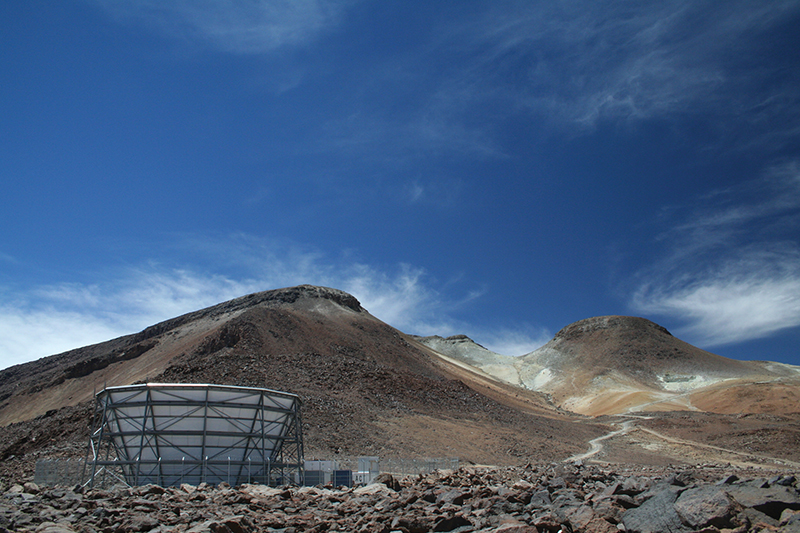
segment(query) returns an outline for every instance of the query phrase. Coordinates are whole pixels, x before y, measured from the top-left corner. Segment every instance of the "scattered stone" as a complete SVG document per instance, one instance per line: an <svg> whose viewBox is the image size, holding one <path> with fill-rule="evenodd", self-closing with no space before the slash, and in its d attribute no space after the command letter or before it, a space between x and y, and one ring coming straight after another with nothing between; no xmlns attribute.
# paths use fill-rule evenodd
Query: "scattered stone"
<svg viewBox="0 0 800 533"><path fill-rule="evenodd" d="M165 488L154 485L130 488L75 490L8 483L0 501L0 532L13 531L44 533L112 532L117 533L249 533L253 532L320 533L339 531L416 533L441 532L464 533L565 533L672 532L738 533L780 531L800 533L800 486L795 476L782 474L756 478L709 465L692 472L652 469L621 472L610 467L575 464L495 468L468 467L405 479L389 475L379 476L380 482L353 489L332 489L319 487L211 486L206 484Z"/></svg>
<svg viewBox="0 0 800 533"><path fill-rule="evenodd" d="M372 481L375 483L381 483L385 485L394 491L400 491L401 487L400 483L389 473L381 473Z"/></svg>

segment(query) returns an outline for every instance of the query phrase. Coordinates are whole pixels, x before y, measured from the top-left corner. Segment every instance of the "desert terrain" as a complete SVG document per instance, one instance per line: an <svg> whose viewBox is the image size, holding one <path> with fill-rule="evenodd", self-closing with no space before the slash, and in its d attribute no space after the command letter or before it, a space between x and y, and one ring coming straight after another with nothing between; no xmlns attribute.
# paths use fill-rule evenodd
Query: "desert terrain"
<svg viewBox="0 0 800 533"><path fill-rule="evenodd" d="M166 321L134 334L0 371L0 478L21 480L31 476L37 457L85 457L94 393L108 386L148 382L212 383L270 388L295 393L302 398L306 458L329 459L373 455L384 457L457 457L462 464L507 466L559 462L664 466L721 464L772 471L796 471L800 460L800 390L798 368L774 363L732 361L688 345L649 320L631 317L597 317L566 326L545 346L518 359L494 354L465 337L417 337L403 333L371 315L353 296L333 288L302 286L253 294Z"/></svg>

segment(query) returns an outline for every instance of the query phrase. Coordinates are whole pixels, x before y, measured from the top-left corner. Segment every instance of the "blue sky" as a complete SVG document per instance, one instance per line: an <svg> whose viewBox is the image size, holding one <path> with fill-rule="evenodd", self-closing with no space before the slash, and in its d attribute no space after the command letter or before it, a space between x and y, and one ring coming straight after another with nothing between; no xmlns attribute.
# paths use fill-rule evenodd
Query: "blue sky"
<svg viewBox="0 0 800 533"><path fill-rule="evenodd" d="M247 293L305 283L332 286L353 293L372 314L409 334L465 334L500 354L519 355L537 347L570 322L598 315L629 314L653 319L684 340L728 357L800 363L800 32L800 1L536 2L473 1L445 2L326 0L258 1L162 0L11 0L0 3L0 165L3 205L0 217L0 363L2 367L141 330L153 323Z"/></svg>

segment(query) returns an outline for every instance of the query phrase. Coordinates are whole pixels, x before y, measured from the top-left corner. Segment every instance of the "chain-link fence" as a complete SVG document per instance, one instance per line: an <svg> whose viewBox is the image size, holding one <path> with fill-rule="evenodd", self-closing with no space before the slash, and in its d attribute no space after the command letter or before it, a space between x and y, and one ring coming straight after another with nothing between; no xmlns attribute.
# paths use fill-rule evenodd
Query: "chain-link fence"
<svg viewBox="0 0 800 533"><path fill-rule="evenodd" d="M438 470L443 470L447 469L456 470L459 466L459 458L424 458L420 459L398 458L381 458L379 464L380 471L400 475L415 475L426 474Z"/></svg>
<svg viewBox="0 0 800 533"><path fill-rule="evenodd" d="M80 459L41 459L36 462L35 468L34 481L37 485L44 486L69 486L82 485L84 482L85 469L84 468L85 462Z"/></svg>
<svg viewBox="0 0 800 533"><path fill-rule="evenodd" d="M459 466L459 458L390 458L368 457L339 457L332 461L309 460L305 462L305 484L323 484L332 483L336 485L368 484L380 473L389 473L398 476L423 475L434 471L447 469L456 470ZM85 484L90 474L90 468L84 468L85 461L78 459L41 459L36 462L34 482L39 486L72 486ZM94 487L106 487L125 482L124 478L111 472L100 472L95 477Z"/></svg>
<svg viewBox="0 0 800 533"><path fill-rule="evenodd" d="M317 470L329 472L339 470L352 471L352 479L354 484L369 484L379 473L388 473L398 476L413 476L427 474L436 470L456 470L459 466L459 458L382 458L373 456L371 457L338 457L333 461L306 461L306 475L309 471ZM316 479L313 474L306 479L306 484L316 484L308 482ZM319 477L327 482L328 477Z"/></svg>

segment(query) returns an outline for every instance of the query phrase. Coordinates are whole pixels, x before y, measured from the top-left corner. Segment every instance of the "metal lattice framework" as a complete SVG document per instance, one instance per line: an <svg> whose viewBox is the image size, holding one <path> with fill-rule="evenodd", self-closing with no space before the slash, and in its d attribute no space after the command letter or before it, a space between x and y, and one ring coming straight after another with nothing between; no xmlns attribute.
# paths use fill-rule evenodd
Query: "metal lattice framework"
<svg viewBox="0 0 800 533"><path fill-rule="evenodd" d="M86 462L88 485L100 480L106 483L108 476L131 485L157 484L163 486L227 482L232 485L250 482L271 485L303 482L303 449L300 399L296 395L267 389L201 384L142 384L130 386L109 387L96 394L94 423Z"/></svg>

